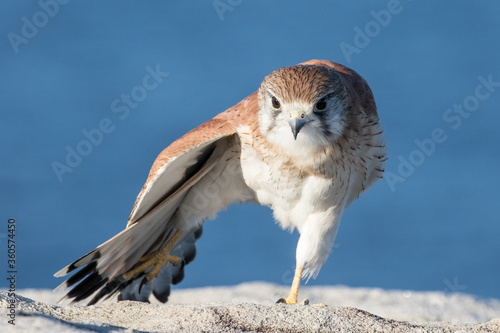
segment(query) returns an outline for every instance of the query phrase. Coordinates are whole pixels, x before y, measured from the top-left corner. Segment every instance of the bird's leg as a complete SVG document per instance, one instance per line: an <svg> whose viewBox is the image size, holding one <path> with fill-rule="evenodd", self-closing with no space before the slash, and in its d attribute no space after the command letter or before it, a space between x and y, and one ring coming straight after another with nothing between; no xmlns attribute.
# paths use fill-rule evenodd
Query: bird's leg
<svg viewBox="0 0 500 333"><path fill-rule="evenodd" d="M298 291L300 283L302 277L303 267L297 266L296 268L294 277L289 295L286 299L281 299L276 303L296 304L297 302ZM307 305L309 301L308 300L304 300L301 304Z"/></svg>
<svg viewBox="0 0 500 333"><path fill-rule="evenodd" d="M143 283L147 284L151 281L158 276L162 268L168 263L170 263L176 266L181 263L182 259L179 257L170 255L171 250L172 250L181 234L181 230L177 230L172 237L163 247L156 251L148 254L140 258L138 262L139 266L130 270L121 276L127 281L146 271L149 267L154 266L151 271L146 274Z"/></svg>

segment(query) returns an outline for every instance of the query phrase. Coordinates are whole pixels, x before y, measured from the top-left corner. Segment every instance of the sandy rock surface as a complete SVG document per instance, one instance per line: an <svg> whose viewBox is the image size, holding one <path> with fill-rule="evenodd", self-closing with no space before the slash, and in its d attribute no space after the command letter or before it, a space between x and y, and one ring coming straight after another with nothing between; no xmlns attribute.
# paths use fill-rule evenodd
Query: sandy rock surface
<svg viewBox="0 0 500 333"><path fill-rule="evenodd" d="M16 325L9 324L9 306L11 299L4 290L0 294L0 332L197 332L407 332L500 332L500 316L500 302L496 300L480 300L467 295L447 295L436 292L423 293L396 291L385 291L378 289L354 289L342 287L313 287L301 289L301 294L311 299L311 303L322 301L335 306L310 306L274 304L270 299L279 298L288 288L265 283L249 283L231 287L201 288L174 291L167 305L132 302L107 302L94 306L54 305L60 296L45 290L24 290L16 298ZM340 297L345 301L335 303Z"/></svg>

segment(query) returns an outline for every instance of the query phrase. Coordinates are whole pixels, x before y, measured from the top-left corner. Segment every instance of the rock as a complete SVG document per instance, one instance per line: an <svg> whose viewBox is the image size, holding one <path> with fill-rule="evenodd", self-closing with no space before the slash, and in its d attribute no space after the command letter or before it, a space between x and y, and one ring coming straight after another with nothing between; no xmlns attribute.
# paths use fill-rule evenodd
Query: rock
<svg viewBox="0 0 500 333"><path fill-rule="evenodd" d="M387 319L353 307L309 306L276 304L266 305L250 303L213 303L191 304L152 304L127 301L115 303L105 303L94 306L61 306L48 304L20 296L16 296L16 309L15 326L7 324L9 300L7 293L0 292L0 305L3 319L0 323L0 332L85 332L89 331L106 332L143 332L263 332L465 332L500 332L500 320L496 319L485 323L474 324L456 323L412 323Z"/></svg>

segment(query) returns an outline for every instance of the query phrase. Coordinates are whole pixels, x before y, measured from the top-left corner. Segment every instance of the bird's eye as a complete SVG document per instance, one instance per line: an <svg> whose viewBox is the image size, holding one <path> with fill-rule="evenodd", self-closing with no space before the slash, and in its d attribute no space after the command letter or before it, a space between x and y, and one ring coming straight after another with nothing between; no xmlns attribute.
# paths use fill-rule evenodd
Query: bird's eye
<svg viewBox="0 0 500 333"><path fill-rule="evenodd" d="M317 109L315 110L322 111L326 108L327 102L326 98L321 98L316 104L315 108Z"/></svg>
<svg viewBox="0 0 500 333"><path fill-rule="evenodd" d="M273 96L271 99L272 104L273 108L278 109L279 109L281 105L280 104L280 103L277 98Z"/></svg>

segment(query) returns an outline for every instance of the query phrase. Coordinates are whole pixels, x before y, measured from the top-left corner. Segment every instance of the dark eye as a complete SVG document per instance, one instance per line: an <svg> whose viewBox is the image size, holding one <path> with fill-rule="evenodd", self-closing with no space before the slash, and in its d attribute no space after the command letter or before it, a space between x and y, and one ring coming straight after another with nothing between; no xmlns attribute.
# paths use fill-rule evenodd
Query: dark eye
<svg viewBox="0 0 500 333"><path fill-rule="evenodd" d="M316 104L315 108L317 109L315 110L322 111L326 108L327 102L326 98L321 98Z"/></svg>
<svg viewBox="0 0 500 333"><path fill-rule="evenodd" d="M279 109L281 105L280 104L280 103L277 98L273 96L271 99L272 104L273 108L278 109Z"/></svg>

